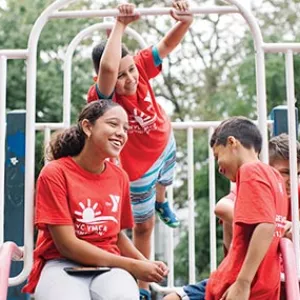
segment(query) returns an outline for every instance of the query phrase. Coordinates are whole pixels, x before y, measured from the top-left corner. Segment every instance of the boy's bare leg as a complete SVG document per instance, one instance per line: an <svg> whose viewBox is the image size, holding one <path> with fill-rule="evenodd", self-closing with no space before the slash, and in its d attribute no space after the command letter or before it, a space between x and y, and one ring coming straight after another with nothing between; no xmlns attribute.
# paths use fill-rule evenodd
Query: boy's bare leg
<svg viewBox="0 0 300 300"><path fill-rule="evenodd" d="M174 292L172 293L167 295L162 299L165 300L180 300L181 299L180 296L179 296L175 293Z"/></svg>
<svg viewBox="0 0 300 300"><path fill-rule="evenodd" d="M156 202L162 203L165 202L166 194L166 186L164 186L160 184L156 184Z"/></svg>
<svg viewBox="0 0 300 300"><path fill-rule="evenodd" d="M149 219L147 220L143 223L136 223L134 228L133 231L133 240L134 244L139 251L148 259L150 258L151 250L151 235L154 227L155 221L155 217L154 215ZM141 281L138 281L139 287L145 289L149 290L149 283Z"/></svg>

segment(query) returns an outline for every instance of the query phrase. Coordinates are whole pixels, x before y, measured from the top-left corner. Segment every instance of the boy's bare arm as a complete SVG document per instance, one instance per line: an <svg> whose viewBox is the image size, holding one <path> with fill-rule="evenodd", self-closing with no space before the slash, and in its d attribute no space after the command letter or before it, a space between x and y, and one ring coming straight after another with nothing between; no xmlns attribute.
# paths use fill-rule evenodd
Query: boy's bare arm
<svg viewBox="0 0 300 300"><path fill-rule="evenodd" d="M275 228L275 224L267 223L259 223L255 228L252 235L244 262L237 278L237 280L242 280L247 281L251 283L256 273L272 242L274 234Z"/></svg>
<svg viewBox="0 0 300 300"><path fill-rule="evenodd" d="M97 81L98 87L101 93L106 96L110 96L114 90L118 76L119 68L121 57L122 37L127 25L135 20L139 19L140 15L133 15L135 7L135 4L126 3L118 6L119 11L122 16L117 17L115 24L110 34L105 48L102 57L100 61L99 70Z"/></svg>
<svg viewBox="0 0 300 300"><path fill-rule="evenodd" d="M284 231L284 237L286 237L290 239L291 241L292 239L292 222L290 221L286 221Z"/></svg>
<svg viewBox="0 0 300 300"><path fill-rule="evenodd" d="M116 22L113 28L100 61L98 77L97 78L97 84L101 93L106 96L110 96L113 91L117 80L119 65L121 57L121 42L123 33L125 29L125 25L120 22L116 20Z"/></svg>
<svg viewBox="0 0 300 300"><path fill-rule="evenodd" d="M161 59L165 58L181 41L185 34L188 30L193 21L193 15L188 13L188 1L184 0L173 0L173 4L174 10L170 13L174 19L178 21L176 24L165 36L157 45L158 52ZM178 15L176 11L183 12L187 13L184 15Z"/></svg>
<svg viewBox="0 0 300 300"><path fill-rule="evenodd" d="M126 257L135 258L133 259L143 260L147 261L147 260L144 256L133 244L129 239L124 232L120 232L118 236L118 240L117 244L119 249L120 249L122 255Z"/></svg>
<svg viewBox="0 0 300 300"><path fill-rule="evenodd" d="M275 228L275 224L267 223L259 223L255 228L252 234L247 253L241 269L234 284L230 286L221 299L230 299L247 300L249 296L251 284L256 273L272 242L274 234Z"/></svg>
<svg viewBox="0 0 300 300"><path fill-rule="evenodd" d="M223 222L223 243L225 247L227 252L228 252L232 241L232 234L233 236L232 228L232 224L233 223Z"/></svg>
<svg viewBox="0 0 300 300"><path fill-rule="evenodd" d="M228 252L232 239L232 227L233 217L234 205L234 201L229 198L226 198L229 196L227 195L219 200L216 205L215 208L215 214L218 218L222 220L223 230L223 242L226 249Z"/></svg>
<svg viewBox="0 0 300 300"><path fill-rule="evenodd" d="M293 227L292 229L292 222L287 220L286 221L286 222L284 230L284 237L286 237L290 239L291 240L293 240L292 231ZM300 209L299 211L299 216L300 214Z"/></svg>

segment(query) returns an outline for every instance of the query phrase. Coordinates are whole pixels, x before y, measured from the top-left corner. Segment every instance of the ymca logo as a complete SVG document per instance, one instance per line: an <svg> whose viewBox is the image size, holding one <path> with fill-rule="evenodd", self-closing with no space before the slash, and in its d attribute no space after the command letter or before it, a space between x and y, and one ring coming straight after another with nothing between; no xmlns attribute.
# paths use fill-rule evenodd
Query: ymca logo
<svg viewBox="0 0 300 300"><path fill-rule="evenodd" d="M81 211L76 211L73 213L77 216L76 221L87 224L92 224L101 223L109 221L114 221L112 222L118 223L117 219L113 216L104 216L103 217L102 212L98 207L98 202L92 203L92 200L88 198L85 205L83 202L79 202L79 205L81 209ZM109 195L110 197L111 212L116 213L118 210L120 200L120 196L116 195ZM107 201L106 204L107 206Z"/></svg>
<svg viewBox="0 0 300 300"><path fill-rule="evenodd" d="M141 111L139 111L135 108L133 111L133 117L134 121L132 120L129 121L133 122L131 121L138 123L142 128L144 128L151 125L152 124L156 122L157 117L156 113L152 116L148 115Z"/></svg>

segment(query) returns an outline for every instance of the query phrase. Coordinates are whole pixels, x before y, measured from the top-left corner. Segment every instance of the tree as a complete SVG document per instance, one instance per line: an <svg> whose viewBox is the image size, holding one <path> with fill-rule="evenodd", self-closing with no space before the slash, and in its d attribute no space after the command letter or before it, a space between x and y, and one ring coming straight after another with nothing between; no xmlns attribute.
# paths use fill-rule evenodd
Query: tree
<svg viewBox="0 0 300 300"><path fill-rule="evenodd" d="M36 117L37 122L62 122L63 76L63 63L64 55L68 45L75 35L82 29L96 22L92 20L82 19L60 20L49 21L42 32L38 46L37 84ZM25 1L7 0L7 8L0 9L0 22L2 30L0 32L0 43L2 49L26 49L30 31L35 21L44 9L53 2L49 0ZM86 101L85 96L89 86L93 83L92 77L93 73L91 60L89 56L83 56L82 51L87 45L91 46L91 42L84 41L76 52L73 59L72 74L72 121L76 117ZM23 60L13 60L8 62L7 97L7 106L10 110L15 109L25 109L26 95L26 66ZM38 134L37 154L36 159L38 163L36 169L37 175L41 167L43 151L41 134ZM75 9L82 6L77 4L71 8Z"/></svg>
<svg viewBox="0 0 300 300"><path fill-rule="evenodd" d="M264 41L273 43L280 42L295 42L299 37L298 31L300 24L296 12L300 4L300 0L290 1L268 0L253 8L255 16L257 17L263 35ZM276 54L270 53L266 55L266 76L267 102L268 113L275 106L286 103L285 61L285 57L282 53ZM255 82L253 79L255 77L254 56L252 39L248 33L243 39L245 55L245 59L236 70L242 95L247 98L255 101L256 97ZM300 63L298 55L294 55L295 89L296 100L300 94L299 85L300 75L298 67ZM299 109L299 102L295 104Z"/></svg>

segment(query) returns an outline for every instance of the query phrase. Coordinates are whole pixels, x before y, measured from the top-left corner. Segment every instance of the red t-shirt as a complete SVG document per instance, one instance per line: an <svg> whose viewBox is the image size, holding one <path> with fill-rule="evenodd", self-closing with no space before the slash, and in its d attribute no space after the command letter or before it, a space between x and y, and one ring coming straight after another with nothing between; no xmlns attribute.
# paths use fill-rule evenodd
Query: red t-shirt
<svg viewBox="0 0 300 300"><path fill-rule="evenodd" d="M40 273L44 265L47 260L63 258L56 248L47 225L73 225L77 237L111 253L121 255L117 245L117 237L121 230L134 227L129 194L129 182L128 177L125 172L115 165L109 162L105 162L106 167L103 173L99 174L92 174L79 167L71 157L65 157L48 163L42 170L37 182L36 199L35 224L38 229L38 235L36 247L34 251L34 261L33 268L29 277L28 283L23 290L24 292L33 293L39 279Z"/></svg>
<svg viewBox="0 0 300 300"><path fill-rule="evenodd" d="M226 198L233 201L234 202L236 198L236 190L237 189L233 188L228 195L223 198ZM290 221L292 220L291 211L291 202L289 199L288 204L288 213L287 220ZM300 184L298 187L298 199L300 199ZM300 209L300 200L299 202L299 211ZM220 223L222 223L222 220L220 220Z"/></svg>
<svg viewBox="0 0 300 300"><path fill-rule="evenodd" d="M120 104L126 111L128 115L130 127L128 134L129 138L120 155L120 158L122 166L129 176L131 182L140 178L153 164L157 160L164 150L168 142L171 130L171 123L162 107L157 102L153 91L148 80L157 76L161 70L161 65L155 66L151 47L139 52L134 58L135 63L139 73L139 81L136 94L129 96L124 96L114 93L113 100ZM89 102L97 100L99 98L96 91L96 87L94 84L89 90L87 98Z"/></svg>
<svg viewBox="0 0 300 300"><path fill-rule="evenodd" d="M288 210L288 202L283 180L280 174L273 168L261 162L244 164L239 170L237 176L237 195L234 209L233 232L233 237L232 244L227 255L218 268L210 277L206 289L206 300L219 300L226 290L235 282L244 261L249 245L252 233L253 224L266 223L276 224L276 227L273 240L264 258L259 267L251 286L251 291L250 300L263 300L268 299L272 300L279 299L280 283L279 241L283 233L284 222L286 218Z"/></svg>

